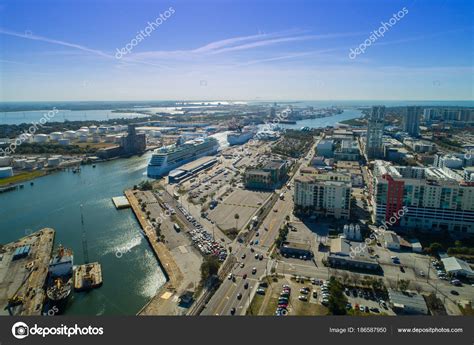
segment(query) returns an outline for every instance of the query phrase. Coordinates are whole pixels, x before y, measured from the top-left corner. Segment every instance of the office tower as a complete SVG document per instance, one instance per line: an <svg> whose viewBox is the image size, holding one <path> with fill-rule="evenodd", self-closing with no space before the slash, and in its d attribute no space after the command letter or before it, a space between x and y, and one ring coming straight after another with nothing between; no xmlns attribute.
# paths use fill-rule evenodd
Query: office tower
<svg viewBox="0 0 474 345"><path fill-rule="evenodd" d="M378 158L382 157L383 153L382 141L383 135L384 126L385 106L373 106L368 119L368 123L366 143L365 151L368 159Z"/></svg>
<svg viewBox="0 0 474 345"><path fill-rule="evenodd" d="M420 107L412 106L408 106L410 107L406 107L405 113L403 117L403 131L409 134L410 136L414 137L418 137L419 135L420 113Z"/></svg>

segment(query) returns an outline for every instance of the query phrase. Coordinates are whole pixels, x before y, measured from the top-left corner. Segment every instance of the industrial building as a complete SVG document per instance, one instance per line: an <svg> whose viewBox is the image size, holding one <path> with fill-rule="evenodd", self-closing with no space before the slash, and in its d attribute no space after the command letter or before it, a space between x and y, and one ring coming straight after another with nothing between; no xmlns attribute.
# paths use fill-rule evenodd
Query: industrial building
<svg viewBox="0 0 474 345"><path fill-rule="evenodd" d="M325 158L330 158L334 157L334 141L332 140L324 139L319 142L316 147L318 156L321 156Z"/></svg>
<svg viewBox="0 0 474 345"><path fill-rule="evenodd" d="M444 263L443 264L446 272L452 276L469 278L472 279L474 278L474 271L473 271L468 263L462 260L455 257L448 257L440 260Z"/></svg>
<svg viewBox="0 0 474 345"><path fill-rule="evenodd" d="M397 314L414 315L428 315L428 308L424 299L421 295L416 293L402 292L391 289L388 290L390 304L392 308Z"/></svg>
<svg viewBox="0 0 474 345"><path fill-rule="evenodd" d="M331 240L331 245L330 252L327 258L328 263L331 267L335 267L345 269L367 270L376 271L380 270L380 265L376 260L371 258L366 250L357 250L365 243L361 242L355 242L348 240L343 236Z"/></svg>
<svg viewBox="0 0 474 345"><path fill-rule="evenodd" d="M203 170L207 169L211 167L217 163L217 159L213 157L206 156L197 160L180 167L180 168L171 171L168 176L168 182L171 184L175 183L179 183L193 177L194 176Z"/></svg>
<svg viewBox="0 0 474 345"><path fill-rule="evenodd" d="M313 253L311 249L311 239L294 232L289 232L287 236L286 241L282 244L280 248L280 252L283 256L300 258L305 259L309 259L313 257Z"/></svg>
<svg viewBox="0 0 474 345"><path fill-rule="evenodd" d="M255 168L246 170L244 176L244 181L245 187L249 189L266 190L271 190L277 188L283 184L286 180L290 164L287 160L271 160L266 163L260 168Z"/></svg>

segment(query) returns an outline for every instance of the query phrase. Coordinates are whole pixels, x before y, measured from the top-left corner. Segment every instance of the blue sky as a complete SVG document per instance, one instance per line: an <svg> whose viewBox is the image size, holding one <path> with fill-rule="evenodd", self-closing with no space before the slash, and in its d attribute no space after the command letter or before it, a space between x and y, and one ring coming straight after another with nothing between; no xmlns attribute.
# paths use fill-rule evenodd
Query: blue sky
<svg viewBox="0 0 474 345"><path fill-rule="evenodd" d="M295 99L318 100L473 100L473 2L457 0L359 1L355 0L299 1L148 1L100 0L70 1L0 0L0 101L81 100L162 100L173 99L284 100ZM355 49L385 22L404 7L409 11L355 59L349 59L350 49ZM171 7L174 12L131 50L118 60L115 54Z"/></svg>

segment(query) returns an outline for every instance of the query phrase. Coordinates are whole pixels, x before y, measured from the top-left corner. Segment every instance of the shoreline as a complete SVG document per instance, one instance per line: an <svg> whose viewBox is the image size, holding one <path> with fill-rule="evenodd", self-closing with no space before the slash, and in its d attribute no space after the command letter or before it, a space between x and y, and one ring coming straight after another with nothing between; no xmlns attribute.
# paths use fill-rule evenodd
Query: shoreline
<svg viewBox="0 0 474 345"><path fill-rule="evenodd" d="M127 198L136 217L142 229L144 235L151 247L160 267L162 269L167 281L158 289L154 297L143 306L136 314L137 316L144 315L168 315L164 312L165 306L165 302L169 300L169 297L176 292L183 280L183 275L168 249L163 242L156 242L156 235L153 229L151 229L146 219L139 206L139 204L132 190L126 190L124 193Z"/></svg>

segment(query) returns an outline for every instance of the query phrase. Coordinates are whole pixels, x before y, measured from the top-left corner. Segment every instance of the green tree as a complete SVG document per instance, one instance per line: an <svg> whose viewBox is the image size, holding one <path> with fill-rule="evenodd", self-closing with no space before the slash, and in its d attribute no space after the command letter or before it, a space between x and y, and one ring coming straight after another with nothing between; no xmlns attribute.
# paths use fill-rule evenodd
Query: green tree
<svg viewBox="0 0 474 345"><path fill-rule="evenodd" d="M235 222L235 227L237 231L238 228L237 226L238 220L240 218L239 214L236 213L234 216Z"/></svg>
<svg viewBox="0 0 474 345"><path fill-rule="evenodd" d="M217 275L219 267L219 262L217 258L213 256L205 256L203 262L201 266L201 282L202 284L212 276Z"/></svg>
<svg viewBox="0 0 474 345"><path fill-rule="evenodd" d="M343 292L343 285L339 281L334 278L336 277L331 277L329 283L329 290L330 294L328 307L333 315L345 315L346 311L347 299Z"/></svg>

